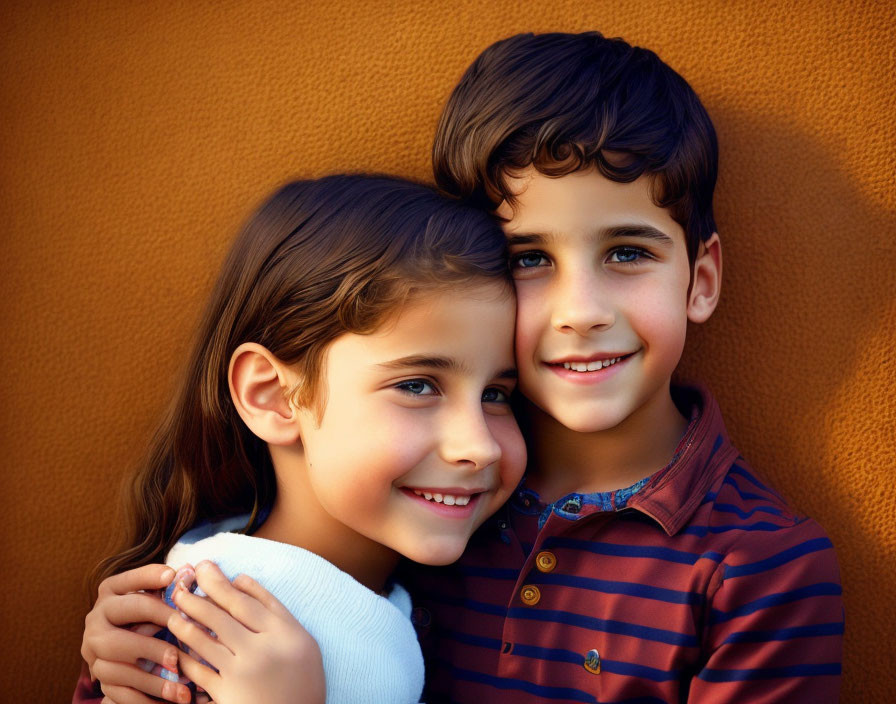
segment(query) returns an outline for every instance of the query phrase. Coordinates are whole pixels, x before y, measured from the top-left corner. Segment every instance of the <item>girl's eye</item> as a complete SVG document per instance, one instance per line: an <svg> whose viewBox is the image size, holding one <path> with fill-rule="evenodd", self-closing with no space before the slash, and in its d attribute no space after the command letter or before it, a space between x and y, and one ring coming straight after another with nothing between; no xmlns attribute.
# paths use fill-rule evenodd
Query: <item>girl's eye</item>
<svg viewBox="0 0 896 704"><path fill-rule="evenodd" d="M647 253L642 249L635 247L618 247L610 252L609 259L609 263L618 263L627 264L634 263L640 260L648 257Z"/></svg>
<svg viewBox="0 0 896 704"><path fill-rule="evenodd" d="M488 388L483 391L482 398L482 402L487 403L509 403L509 394L505 391L499 388Z"/></svg>
<svg viewBox="0 0 896 704"><path fill-rule="evenodd" d="M410 395L419 396L428 396L437 395L437 391L432 383L425 380L415 379L399 383L395 387Z"/></svg>
<svg viewBox="0 0 896 704"><path fill-rule="evenodd" d="M520 269L528 269L547 265L550 262L544 253L536 251L530 251L511 256L510 261L511 268Z"/></svg>

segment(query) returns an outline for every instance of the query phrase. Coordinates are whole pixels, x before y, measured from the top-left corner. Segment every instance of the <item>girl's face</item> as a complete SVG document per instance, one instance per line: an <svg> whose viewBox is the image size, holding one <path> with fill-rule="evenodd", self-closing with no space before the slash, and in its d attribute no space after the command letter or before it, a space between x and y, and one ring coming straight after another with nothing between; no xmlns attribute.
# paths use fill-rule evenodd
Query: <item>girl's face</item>
<svg viewBox="0 0 896 704"><path fill-rule="evenodd" d="M474 530L504 503L520 479L525 465L525 447L508 402L516 381L513 347L515 303L505 285L487 282L462 290L430 294L410 302L398 316L370 335L344 334L327 348L321 390L324 411L319 423L313 409L298 411L308 483L313 493L308 508L331 525L332 533L350 539L356 533L423 564L446 564L457 560Z"/></svg>

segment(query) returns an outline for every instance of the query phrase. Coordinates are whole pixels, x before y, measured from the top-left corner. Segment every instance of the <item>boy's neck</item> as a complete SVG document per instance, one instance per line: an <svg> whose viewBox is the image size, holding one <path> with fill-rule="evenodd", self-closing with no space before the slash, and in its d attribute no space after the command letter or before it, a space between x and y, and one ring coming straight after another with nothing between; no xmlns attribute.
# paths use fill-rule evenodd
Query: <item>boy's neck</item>
<svg viewBox="0 0 896 704"><path fill-rule="evenodd" d="M611 491L627 487L663 468L671 460L688 425L687 419L680 413L668 390L644 404L617 426L599 431L584 433L571 430L537 407L527 403L527 414L530 466L527 482L547 504L571 493L587 493Z"/></svg>
<svg viewBox="0 0 896 704"><path fill-rule="evenodd" d="M381 593L398 562L398 554L389 548L357 533L336 520L311 498L314 494L306 483L307 476L298 465L305 461L301 451L296 449L270 446L277 477L277 494L270 515L253 536L301 547L320 556L374 592ZM288 477L288 481L281 481L281 477Z"/></svg>

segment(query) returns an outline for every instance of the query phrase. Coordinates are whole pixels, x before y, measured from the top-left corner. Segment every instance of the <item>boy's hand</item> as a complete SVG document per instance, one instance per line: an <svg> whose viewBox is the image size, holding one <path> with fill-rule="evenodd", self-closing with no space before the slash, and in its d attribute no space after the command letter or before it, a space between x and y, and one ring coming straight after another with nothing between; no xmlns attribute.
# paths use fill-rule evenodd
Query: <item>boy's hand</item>
<svg viewBox="0 0 896 704"><path fill-rule="evenodd" d="M205 690L216 704L247 704L287 702L306 702L323 703L327 695L320 651L316 642L283 605L257 582L245 575L239 576L231 583L213 563L203 562L196 567L197 583L209 598L200 597L180 587L172 596L176 604L194 623L177 613L171 614L166 625L181 642L213 667L206 666L190 655L180 653L180 672Z"/></svg>
<svg viewBox="0 0 896 704"><path fill-rule="evenodd" d="M187 687L170 682L146 672L138 663L143 659L160 664L173 671L177 671L177 649L164 641L154 638L153 634L165 627L169 617L173 612L155 592L166 587L174 575L174 570L164 565L150 564L107 578L99 586L97 602L86 617L81 653L88 666L91 678L99 680L105 697L103 701L112 704L151 704L149 695L173 702L189 702L190 693Z"/></svg>

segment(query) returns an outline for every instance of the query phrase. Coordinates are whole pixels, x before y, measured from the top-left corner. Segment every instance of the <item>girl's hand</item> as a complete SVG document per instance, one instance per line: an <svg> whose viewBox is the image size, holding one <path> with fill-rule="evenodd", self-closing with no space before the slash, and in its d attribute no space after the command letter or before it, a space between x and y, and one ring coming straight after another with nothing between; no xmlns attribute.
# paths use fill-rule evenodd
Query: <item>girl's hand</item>
<svg viewBox="0 0 896 704"><path fill-rule="evenodd" d="M202 664L194 657L180 652L180 672L205 690L216 704L236 704L325 702L326 690L321 654L317 643L282 604L258 583L246 575L239 575L231 584L216 565L203 561L196 566L197 583L209 598L200 597L182 588L175 589L173 598L179 609L196 622L191 622L178 613L171 614L166 625L181 642L215 669ZM211 630L217 637L213 637L205 629Z"/></svg>
<svg viewBox="0 0 896 704"><path fill-rule="evenodd" d="M148 673L139 664L141 658L157 663L173 671L177 670L177 648L151 636L165 627L170 616L174 612L154 591L165 588L174 576L174 570L164 565L151 564L124 572L106 579L100 584L96 603L86 617L81 653L88 666L91 678L99 680L105 697L103 701L118 704L152 704L149 695L173 702L190 702L190 694L187 688Z"/></svg>

